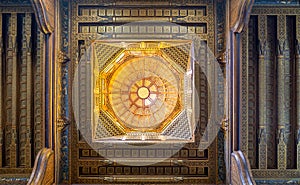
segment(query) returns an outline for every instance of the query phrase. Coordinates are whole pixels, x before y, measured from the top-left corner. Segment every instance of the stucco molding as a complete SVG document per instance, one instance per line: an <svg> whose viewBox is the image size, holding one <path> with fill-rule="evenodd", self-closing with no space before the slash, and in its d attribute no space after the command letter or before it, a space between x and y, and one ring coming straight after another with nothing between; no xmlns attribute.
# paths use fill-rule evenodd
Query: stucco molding
<svg viewBox="0 0 300 185"><path fill-rule="evenodd" d="M38 24L43 33L48 34L52 33L54 30L54 18L55 4L55 0L30 0L32 4L34 11L35 16Z"/></svg>
<svg viewBox="0 0 300 185"><path fill-rule="evenodd" d="M240 33L244 30L245 27L247 27L249 21L250 15L254 2L254 0L234 0L230 1L230 27L233 32Z"/></svg>

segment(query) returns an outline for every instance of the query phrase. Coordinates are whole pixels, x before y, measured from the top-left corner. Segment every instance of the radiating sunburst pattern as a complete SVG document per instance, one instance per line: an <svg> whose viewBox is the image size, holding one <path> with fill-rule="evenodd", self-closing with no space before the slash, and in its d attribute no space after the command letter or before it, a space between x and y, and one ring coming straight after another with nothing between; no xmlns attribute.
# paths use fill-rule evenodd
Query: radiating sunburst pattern
<svg viewBox="0 0 300 185"><path fill-rule="evenodd" d="M194 126L193 113L193 102L194 90L193 86L194 76L194 64L190 57L192 46L192 42L188 40L133 41L127 40L122 41L112 40L105 41L96 41L92 43L92 60L93 80L92 85L93 115L92 136L94 141L101 142L162 142L189 142L194 140L193 131Z"/></svg>
<svg viewBox="0 0 300 185"><path fill-rule="evenodd" d="M109 84L109 88L108 93L109 97L109 101L117 118L128 128L137 131L150 131L164 126L163 122L168 119L180 101L180 77L175 75L174 70L170 64L161 57L157 56L145 56L141 57L134 57L126 60L121 64L113 75Z"/></svg>

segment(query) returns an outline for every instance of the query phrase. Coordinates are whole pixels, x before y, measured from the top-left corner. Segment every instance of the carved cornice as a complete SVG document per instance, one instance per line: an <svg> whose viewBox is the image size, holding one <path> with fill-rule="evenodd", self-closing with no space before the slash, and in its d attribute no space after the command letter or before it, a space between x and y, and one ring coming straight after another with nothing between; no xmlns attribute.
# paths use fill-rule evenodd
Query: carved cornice
<svg viewBox="0 0 300 185"><path fill-rule="evenodd" d="M27 185L43 184L48 185L53 184L54 180L54 154L53 150L46 148L44 148L40 150L35 160L34 167L32 173L28 182Z"/></svg>
<svg viewBox="0 0 300 185"><path fill-rule="evenodd" d="M46 34L52 33L54 30L54 18L55 4L55 0L31 0L31 1L34 11L36 19L41 30Z"/></svg>
<svg viewBox="0 0 300 185"><path fill-rule="evenodd" d="M231 155L232 168L231 171L232 180L232 184L243 184L252 185L256 185L252 175L250 165L248 160L241 151L234 151Z"/></svg>
<svg viewBox="0 0 300 185"><path fill-rule="evenodd" d="M241 33L243 30L247 25L249 21L250 15L251 10L254 3L254 0L233 0L231 1L230 2L230 14L231 12L230 19L230 27L233 32Z"/></svg>
<svg viewBox="0 0 300 185"><path fill-rule="evenodd" d="M155 177L137 176L129 176L125 177L111 176L106 176L108 177L104 177L104 181L111 182L119 182L117 183L130 182L128 181L137 183L144 182L151 183L155 183L160 182L158 183L165 182L178 182L183 181L183 177L178 176L172 177Z"/></svg>

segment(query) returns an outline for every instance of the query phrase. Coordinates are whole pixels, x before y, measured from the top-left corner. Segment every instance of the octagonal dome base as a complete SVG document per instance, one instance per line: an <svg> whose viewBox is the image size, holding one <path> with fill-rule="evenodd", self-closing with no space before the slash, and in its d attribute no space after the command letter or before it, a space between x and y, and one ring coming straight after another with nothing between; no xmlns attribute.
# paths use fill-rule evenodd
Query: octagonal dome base
<svg viewBox="0 0 300 185"><path fill-rule="evenodd" d="M195 91L193 87L194 81L194 63L190 56L192 47L192 42L188 40L145 40L141 41L125 40L108 40L104 41L94 41L91 45L92 56L91 63L91 67L93 72L92 81L92 140L95 142L138 142L142 143L157 142L192 142L194 139L194 127L193 110Z"/></svg>

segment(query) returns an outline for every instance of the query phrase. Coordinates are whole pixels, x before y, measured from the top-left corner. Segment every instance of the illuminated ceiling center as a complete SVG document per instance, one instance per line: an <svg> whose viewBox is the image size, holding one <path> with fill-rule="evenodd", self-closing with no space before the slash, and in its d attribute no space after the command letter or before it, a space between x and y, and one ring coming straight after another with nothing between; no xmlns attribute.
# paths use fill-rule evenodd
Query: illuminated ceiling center
<svg viewBox="0 0 300 185"><path fill-rule="evenodd" d="M193 63L190 58L191 41L138 41L140 42L126 41L119 42L113 41L97 41L92 44L93 50L93 62L94 80L93 87L94 91L93 96L94 103L93 130L93 137L94 141L154 141L166 140L171 141L181 140L186 142L193 140L192 106L193 84ZM103 57L104 53L97 53L99 47L105 47L109 50L116 50L109 56Z"/></svg>
<svg viewBox="0 0 300 185"><path fill-rule="evenodd" d="M112 106L114 114L120 119L124 126L127 130L144 131L151 131L156 130L168 123L167 119L170 115L175 116L178 111L175 111L175 107L180 108L181 104L181 98L178 93L180 85L180 76L175 76L176 70L172 71L172 67L162 58L157 56L142 56L140 57L134 57L131 59L123 61L113 74L112 78L109 83L109 92L108 90L109 101Z"/></svg>

